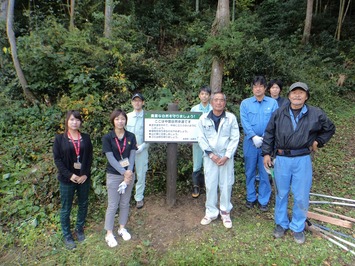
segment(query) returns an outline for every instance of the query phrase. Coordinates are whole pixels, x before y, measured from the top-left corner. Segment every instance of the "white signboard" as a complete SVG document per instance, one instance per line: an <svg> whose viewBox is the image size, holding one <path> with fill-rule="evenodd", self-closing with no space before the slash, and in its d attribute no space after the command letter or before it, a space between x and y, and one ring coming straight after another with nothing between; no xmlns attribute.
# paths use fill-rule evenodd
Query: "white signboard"
<svg viewBox="0 0 355 266"><path fill-rule="evenodd" d="M144 116L144 142L162 142L167 143L190 142L197 142L197 126L199 118L202 114L201 112L186 112L170 111L166 112L162 111L145 111Z"/></svg>

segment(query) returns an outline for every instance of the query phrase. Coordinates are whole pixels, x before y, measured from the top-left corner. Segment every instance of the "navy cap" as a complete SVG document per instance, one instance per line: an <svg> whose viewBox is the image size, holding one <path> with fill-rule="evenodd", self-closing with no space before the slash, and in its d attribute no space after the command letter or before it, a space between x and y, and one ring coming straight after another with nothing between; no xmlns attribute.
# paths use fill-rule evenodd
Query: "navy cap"
<svg viewBox="0 0 355 266"><path fill-rule="evenodd" d="M143 102L144 100L144 98L142 94L138 93L137 93L133 95L132 100L135 100L133 99L137 97L140 98Z"/></svg>

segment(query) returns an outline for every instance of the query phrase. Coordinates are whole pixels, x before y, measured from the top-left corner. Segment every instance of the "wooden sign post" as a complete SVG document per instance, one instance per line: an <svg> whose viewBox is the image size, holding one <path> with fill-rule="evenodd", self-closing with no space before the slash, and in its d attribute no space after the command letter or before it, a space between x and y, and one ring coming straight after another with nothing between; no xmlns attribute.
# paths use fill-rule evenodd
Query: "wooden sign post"
<svg viewBox="0 0 355 266"><path fill-rule="evenodd" d="M167 195L166 202L169 207L172 207L176 202L176 193L177 171L177 143L168 143L167 146ZM169 103L168 106L168 111L178 111L178 105L173 103Z"/></svg>
<svg viewBox="0 0 355 266"><path fill-rule="evenodd" d="M177 148L178 143L192 143L197 142L197 133L196 131L199 119L202 113L200 112L178 112L178 105L173 103L168 103L168 111L146 111L144 114L144 141L154 143L167 143L167 198L166 202L168 206L172 207L176 202L177 165Z"/></svg>

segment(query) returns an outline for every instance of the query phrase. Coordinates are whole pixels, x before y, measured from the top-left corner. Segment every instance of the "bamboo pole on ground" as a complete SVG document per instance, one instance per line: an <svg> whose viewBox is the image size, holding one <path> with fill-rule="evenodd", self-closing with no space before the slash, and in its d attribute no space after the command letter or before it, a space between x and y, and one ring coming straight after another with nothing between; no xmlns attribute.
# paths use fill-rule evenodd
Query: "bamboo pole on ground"
<svg viewBox="0 0 355 266"><path fill-rule="evenodd" d="M347 228L352 228L352 222L347 221L340 219L335 218L320 214L309 211L308 210L307 217L310 218L315 219L319 221L327 222L328 223L340 226Z"/></svg>
<svg viewBox="0 0 355 266"><path fill-rule="evenodd" d="M313 208L313 210L327 214L329 214L335 216L336 216L345 220L352 221L350 222L355 222L355 219L354 218L343 215L328 211L317 208Z"/></svg>
<svg viewBox="0 0 355 266"><path fill-rule="evenodd" d="M310 195L322 197L334 199L339 200L353 202L355 203L355 200L346 198L331 196L332 195L327 195L314 193L310 193Z"/></svg>
<svg viewBox="0 0 355 266"><path fill-rule="evenodd" d="M355 238L354 238L351 236L335 230L329 228L325 226L319 224L313 223L313 225L318 227L326 231L328 231L334 234L336 234L342 237L348 238L353 240L354 242L355 240Z"/></svg>
<svg viewBox="0 0 355 266"><path fill-rule="evenodd" d="M355 204L348 203L338 202L322 201L309 201L310 204L328 204L339 205L344 206L355 207Z"/></svg>
<svg viewBox="0 0 355 266"><path fill-rule="evenodd" d="M329 241L346 251L352 253L350 254L355 255L355 253L354 251L350 249L346 246L333 239L327 235L326 235L322 233L320 228L313 226L309 221L307 222L306 223L306 230L310 231L315 234Z"/></svg>

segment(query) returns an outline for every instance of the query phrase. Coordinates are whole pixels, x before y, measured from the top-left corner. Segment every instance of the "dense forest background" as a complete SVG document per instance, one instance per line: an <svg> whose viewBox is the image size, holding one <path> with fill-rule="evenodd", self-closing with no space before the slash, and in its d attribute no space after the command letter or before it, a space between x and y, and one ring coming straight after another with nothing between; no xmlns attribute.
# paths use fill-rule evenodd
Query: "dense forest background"
<svg viewBox="0 0 355 266"><path fill-rule="evenodd" d="M284 83L284 97L291 82L302 81L309 85L311 93L310 103L326 110L330 117L334 119L338 111L345 110L354 103L355 65L355 6L352 0L316 0L312 1L244 0L229 1L230 23L217 33L213 35L217 9L217 0L124 0L120 1L72 0L25 0L7 1L1 0L0 41L0 174L1 215L0 226L2 233L26 234L19 229L24 224L54 223L58 225L58 217L59 191L51 152L54 134L64 131L64 113L70 109L79 109L84 115L83 131L90 133L94 144L95 160L93 167L91 201L105 203L105 159L101 154L101 136L110 129L108 115L115 108L131 109L130 98L133 93L142 92L146 98L146 110L166 110L168 102L178 103L180 111L187 111L198 102L198 88L205 84L210 84L212 62L217 57L223 64L222 85L220 89L227 95L227 109L239 116L239 102L251 95L250 82L254 75L264 74L267 79L280 78ZM148 194L165 189L166 164L165 145L153 145L150 153ZM179 145L179 171L178 190L189 190L192 167L190 145ZM17 55L26 83L25 89L14 66L13 51L9 41L8 17L7 6L14 3L13 28L16 37ZM309 38L304 39L307 4L311 1L313 8ZM236 163L236 170L243 177L242 156L239 148Z"/></svg>

